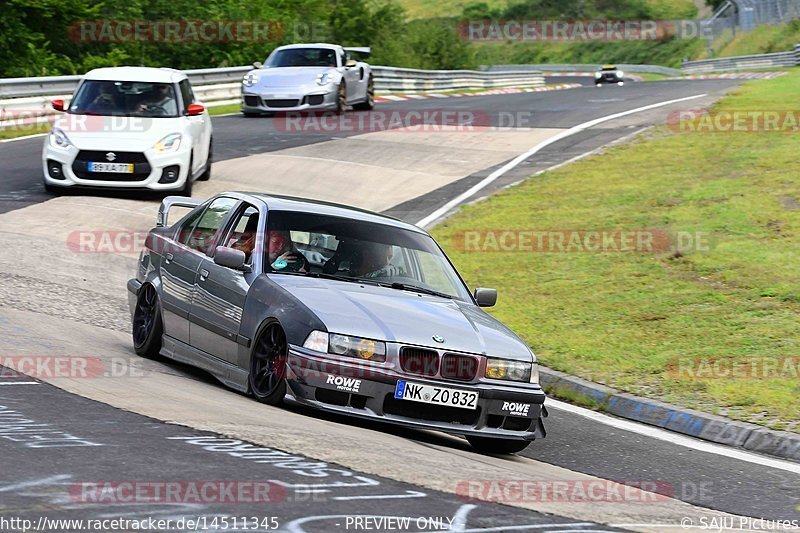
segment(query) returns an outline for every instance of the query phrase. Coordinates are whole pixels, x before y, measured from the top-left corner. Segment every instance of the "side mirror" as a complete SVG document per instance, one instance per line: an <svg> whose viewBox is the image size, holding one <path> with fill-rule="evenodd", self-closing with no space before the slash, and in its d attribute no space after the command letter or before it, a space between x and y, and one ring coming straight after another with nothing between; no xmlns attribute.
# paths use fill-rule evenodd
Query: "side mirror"
<svg viewBox="0 0 800 533"><path fill-rule="evenodd" d="M346 61L345 65L347 68L351 68L357 66L357 61L353 59L350 59Z"/></svg>
<svg viewBox="0 0 800 533"><path fill-rule="evenodd" d="M245 271L245 267L246 255L243 251L221 246L217 246L214 257L214 262L218 265L237 270Z"/></svg>
<svg viewBox="0 0 800 533"><path fill-rule="evenodd" d="M496 289L484 288L476 288L474 292L474 298L477 303L478 307L490 307L494 306L497 302L497 298L498 294Z"/></svg>
<svg viewBox="0 0 800 533"><path fill-rule="evenodd" d="M59 111L64 111L64 101L60 99L56 99L51 102L51 104L54 110Z"/></svg>
<svg viewBox="0 0 800 533"><path fill-rule="evenodd" d="M194 103L196 104L190 104L187 108L187 114L190 116L197 116L201 114L205 111L205 107L199 104Z"/></svg>
<svg viewBox="0 0 800 533"><path fill-rule="evenodd" d="M253 63L253 67L257 69L259 69L263 68L263 64L259 61L257 61Z"/></svg>

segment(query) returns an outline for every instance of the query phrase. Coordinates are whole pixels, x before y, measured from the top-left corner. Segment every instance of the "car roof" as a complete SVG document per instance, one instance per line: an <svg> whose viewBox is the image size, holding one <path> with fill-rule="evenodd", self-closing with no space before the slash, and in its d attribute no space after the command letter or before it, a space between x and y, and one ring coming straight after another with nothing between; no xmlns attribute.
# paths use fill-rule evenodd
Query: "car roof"
<svg viewBox="0 0 800 533"><path fill-rule="evenodd" d="M111 67L94 69L88 72L84 77L85 80L122 81L131 82L170 83L176 83L188 77L182 72L174 69L166 68L124 66L120 67Z"/></svg>
<svg viewBox="0 0 800 533"><path fill-rule="evenodd" d="M416 226L386 215L350 206L324 201L305 198L263 193L241 192L237 194L255 198L264 202L269 210L275 210L299 212L305 212L380 224L387 225L420 233L427 234L424 230ZM227 193L220 193L224 196Z"/></svg>
<svg viewBox="0 0 800 533"><path fill-rule="evenodd" d="M315 48L320 48L339 49L343 48L339 45L337 45L326 43L303 43L299 44L285 45L277 48L276 50L289 49Z"/></svg>

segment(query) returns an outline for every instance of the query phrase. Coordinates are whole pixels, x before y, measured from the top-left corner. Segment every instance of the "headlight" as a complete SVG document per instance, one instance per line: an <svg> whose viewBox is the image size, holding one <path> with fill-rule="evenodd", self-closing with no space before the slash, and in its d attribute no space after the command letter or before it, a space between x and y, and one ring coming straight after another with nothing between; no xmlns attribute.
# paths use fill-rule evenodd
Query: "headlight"
<svg viewBox="0 0 800 533"><path fill-rule="evenodd" d="M598 79L602 77L602 76L601 72L595 72L594 76L595 76L596 79Z"/></svg>
<svg viewBox="0 0 800 533"><path fill-rule="evenodd" d="M324 353L328 351L329 339L328 333L320 331L312 331L304 342L303 346L304 348Z"/></svg>
<svg viewBox="0 0 800 533"><path fill-rule="evenodd" d="M365 339L343 335L331 334L328 351L333 354L350 356L371 361L382 362L386 361L386 348L384 342Z"/></svg>
<svg viewBox="0 0 800 533"><path fill-rule="evenodd" d="M317 84L321 85L325 85L333 82L332 76L333 77L331 72L326 72L317 76Z"/></svg>
<svg viewBox="0 0 800 533"><path fill-rule="evenodd" d="M166 136L156 143L153 147L157 152L175 152L179 149L181 142L182 135L178 133L174 133Z"/></svg>
<svg viewBox="0 0 800 533"><path fill-rule="evenodd" d="M49 135L49 142L50 146L55 148L66 149L72 144L66 135L62 130L57 128L53 128Z"/></svg>
<svg viewBox="0 0 800 533"><path fill-rule="evenodd" d="M617 73L617 77L621 78L624 77L624 72L620 70L618 70Z"/></svg>
<svg viewBox="0 0 800 533"><path fill-rule="evenodd" d="M498 359L490 359L487 359L487 365L485 373L485 377L492 379L515 381L526 382L530 382L532 375L532 364L528 363Z"/></svg>
<svg viewBox="0 0 800 533"><path fill-rule="evenodd" d="M259 80L258 74L254 72L251 72L244 76L242 82L244 86L250 87L257 84Z"/></svg>

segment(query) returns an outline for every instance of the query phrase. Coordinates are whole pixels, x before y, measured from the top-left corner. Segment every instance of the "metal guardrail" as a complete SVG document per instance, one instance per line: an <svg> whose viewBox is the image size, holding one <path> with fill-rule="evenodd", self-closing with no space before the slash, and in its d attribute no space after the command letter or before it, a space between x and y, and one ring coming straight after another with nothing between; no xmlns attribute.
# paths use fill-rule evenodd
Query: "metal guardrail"
<svg viewBox="0 0 800 533"><path fill-rule="evenodd" d="M599 64L529 64L527 65L510 65L484 66L480 69L490 72L501 70L505 71L538 70L552 72L593 72L599 69L603 65ZM657 65L622 64L616 63L617 67L625 72L638 73L650 73L661 74L669 76L678 76L682 74L681 70Z"/></svg>
<svg viewBox="0 0 800 533"><path fill-rule="evenodd" d="M534 87L544 85L544 77L540 71L530 70L509 72L503 71L437 70L423 70L373 66L375 88L378 93L404 92L409 93L494 88ZM17 125L22 121L30 123L44 120L54 113L50 105L51 99L57 97L68 101L82 76L63 76L59 77L0 79L0 129L10 125ZM241 77L254 67L248 66L213 69L200 69L184 71L189 78L199 99L209 107L239 103L241 96Z"/></svg>
<svg viewBox="0 0 800 533"><path fill-rule="evenodd" d="M729 57L695 61L688 61L683 63L683 73L692 74L727 71L772 68L785 68L800 65L800 44L795 46L794 51L765 54Z"/></svg>

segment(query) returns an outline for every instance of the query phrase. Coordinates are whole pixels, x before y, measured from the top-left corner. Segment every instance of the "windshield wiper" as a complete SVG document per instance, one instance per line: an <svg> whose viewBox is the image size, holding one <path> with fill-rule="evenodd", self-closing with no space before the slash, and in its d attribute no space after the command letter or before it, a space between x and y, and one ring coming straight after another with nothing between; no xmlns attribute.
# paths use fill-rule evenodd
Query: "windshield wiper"
<svg viewBox="0 0 800 533"><path fill-rule="evenodd" d="M394 289L402 290L421 293L445 298L449 299L453 299L454 297L450 295L437 291L423 287L396 282L390 284L390 287Z"/></svg>

